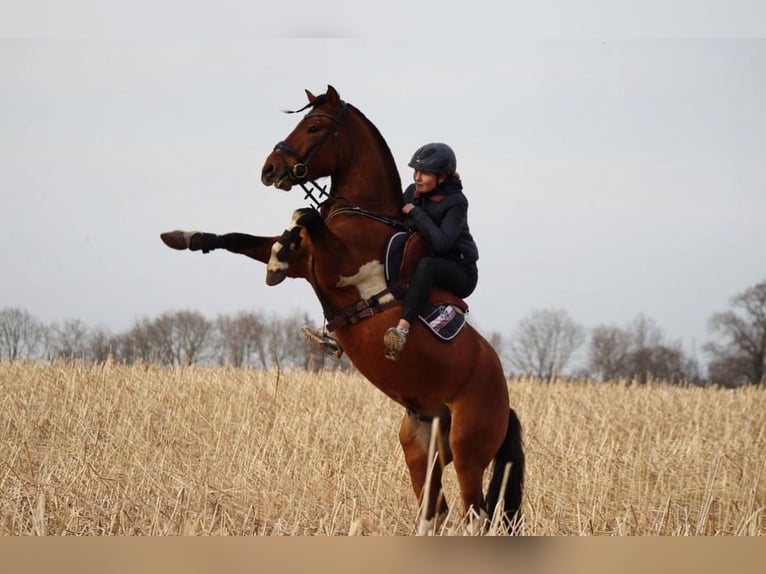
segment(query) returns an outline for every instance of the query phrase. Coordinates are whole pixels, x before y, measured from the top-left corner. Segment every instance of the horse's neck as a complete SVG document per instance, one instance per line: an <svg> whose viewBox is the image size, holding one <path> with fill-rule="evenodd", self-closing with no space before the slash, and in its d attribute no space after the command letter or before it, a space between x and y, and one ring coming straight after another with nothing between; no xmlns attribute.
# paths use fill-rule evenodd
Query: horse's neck
<svg viewBox="0 0 766 574"><path fill-rule="evenodd" d="M331 195L359 208L384 214L397 219L401 217L402 197L401 183L395 164L387 147L380 142L381 138L374 132L375 128L359 118L360 125L358 139L366 138L367 141L357 143L351 153L350 158L332 177Z"/></svg>
<svg viewBox="0 0 766 574"><path fill-rule="evenodd" d="M402 198L401 190L396 182L383 170L368 170L356 169L335 176L332 181L331 195L344 205L349 205L370 211L386 215L396 219L401 218Z"/></svg>

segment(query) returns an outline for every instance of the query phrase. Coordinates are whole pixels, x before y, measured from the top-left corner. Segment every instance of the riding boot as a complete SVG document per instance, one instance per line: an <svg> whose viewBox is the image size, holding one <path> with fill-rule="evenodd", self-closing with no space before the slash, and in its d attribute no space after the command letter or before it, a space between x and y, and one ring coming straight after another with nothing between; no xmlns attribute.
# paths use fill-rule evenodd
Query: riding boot
<svg viewBox="0 0 766 574"><path fill-rule="evenodd" d="M408 330L400 327L392 327L387 330L384 336L385 353L385 357L394 361L398 360L400 353L404 347L407 338Z"/></svg>

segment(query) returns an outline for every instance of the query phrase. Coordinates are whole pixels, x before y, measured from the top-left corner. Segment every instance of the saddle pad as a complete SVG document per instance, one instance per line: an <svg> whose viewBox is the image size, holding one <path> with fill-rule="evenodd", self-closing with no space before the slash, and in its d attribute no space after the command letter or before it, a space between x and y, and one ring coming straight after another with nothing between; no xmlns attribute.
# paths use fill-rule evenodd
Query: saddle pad
<svg viewBox="0 0 766 574"><path fill-rule="evenodd" d="M439 338L445 341L450 341L460 332L466 323L465 314L454 306L449 304L443 304L433 305L429 304L419 316L420 320L428 327L431 332Z"/></svg>

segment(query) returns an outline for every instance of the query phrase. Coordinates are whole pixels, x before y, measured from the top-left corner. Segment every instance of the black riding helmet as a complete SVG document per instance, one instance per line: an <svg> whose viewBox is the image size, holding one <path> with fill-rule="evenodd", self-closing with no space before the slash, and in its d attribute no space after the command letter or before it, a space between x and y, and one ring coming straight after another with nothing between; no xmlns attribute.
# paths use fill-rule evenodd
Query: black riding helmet
<svg viewBox="0 0 766 574"><path fill-rule="evenodd" d="M428 143L417 149L408 165L415 170L430 172L440 175L448 175L456 172L456 157L454 152L447 144L441 143Z"/></svg>

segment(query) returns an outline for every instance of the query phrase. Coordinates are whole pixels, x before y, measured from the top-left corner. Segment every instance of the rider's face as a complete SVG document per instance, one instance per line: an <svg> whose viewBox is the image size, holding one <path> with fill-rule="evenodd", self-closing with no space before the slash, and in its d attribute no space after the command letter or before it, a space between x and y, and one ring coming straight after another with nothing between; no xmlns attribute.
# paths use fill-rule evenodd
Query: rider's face
<svg viewBox="0 0 766 574"><path fill-rule="evenodd" d="M430 193L432 191L444 180L444 176L440 177L437 173L415 170L413 175L413 179L416 187L416 191L420 194Z"/></svg>

